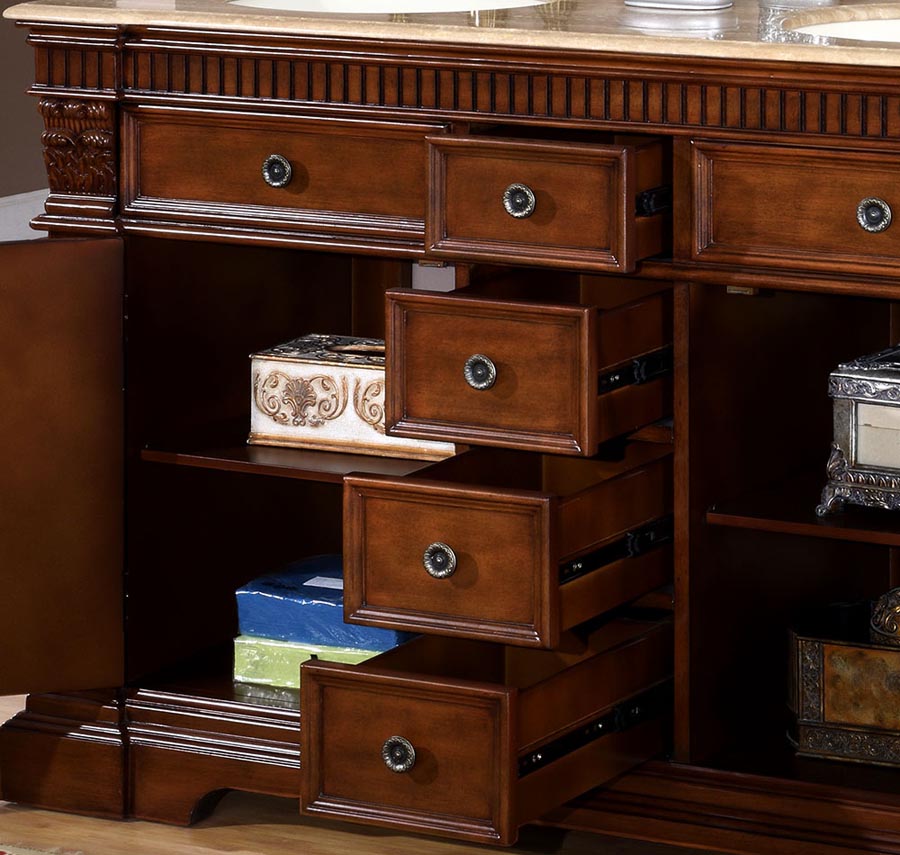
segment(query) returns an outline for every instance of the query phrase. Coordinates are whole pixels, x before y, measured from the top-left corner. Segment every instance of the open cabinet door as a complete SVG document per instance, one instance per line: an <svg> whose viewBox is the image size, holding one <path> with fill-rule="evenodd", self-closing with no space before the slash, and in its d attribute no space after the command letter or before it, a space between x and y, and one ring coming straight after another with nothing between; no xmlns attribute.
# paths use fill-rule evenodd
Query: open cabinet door
<svg viewBox="0 0 900 855"><path fill-rule="evenodd" d="M122 685L124 652L123 633L123 249L121 240L66 240L31 241L0 246L0 694L96 688Z"/></svg>

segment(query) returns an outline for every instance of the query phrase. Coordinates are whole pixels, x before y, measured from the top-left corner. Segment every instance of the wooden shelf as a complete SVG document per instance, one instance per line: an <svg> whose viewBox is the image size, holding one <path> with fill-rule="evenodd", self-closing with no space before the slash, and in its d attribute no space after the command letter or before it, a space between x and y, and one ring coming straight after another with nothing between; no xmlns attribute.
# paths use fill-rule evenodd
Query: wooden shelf
<svg viewBox="0 0 900 855"><path fill-rule="evenodd" d="M707 512L707 522L716 525L814 537L895 546L900 546L900 515L888 511L851 507L823 518L817 516L815 512L825 480L824 470L819 473L810 473L785 482L775 487L714 506Z"/></svg>
<svg viewBox="0 0 900 855"><path fill-rule="evenodd" d="M206 702L223 702L229 705L244 705L268 709L275 708L298 716L300 707L299 689L273 688L246 683L238 683L233 680L233 649L231 645L224 645L204 652L160 673L147 676L137 682L140 688L131 690L132 695L146 697L150 695L169 696L168 703L187 707L204 706Z"/></svg>
<svg viewBox="0 0 900 855"><path fill-rule="evenodd" d="M252 446L235 443L193 449L169 450L151 448L143 449L140 456L143 461L174 465L315 481L340 483L345 475L352 472L398 476L410 475L433 464L426 461L264 446Z"/></svg>

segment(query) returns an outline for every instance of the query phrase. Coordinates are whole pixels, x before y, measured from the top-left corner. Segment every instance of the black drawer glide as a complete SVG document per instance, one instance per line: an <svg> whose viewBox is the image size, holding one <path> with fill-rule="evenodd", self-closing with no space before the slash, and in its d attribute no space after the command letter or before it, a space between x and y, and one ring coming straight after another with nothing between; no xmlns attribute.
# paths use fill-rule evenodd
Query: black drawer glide
<svg viewBox="0 0 900 855"><path fill-rule="evenodd" d="M622 703L569 733L521 757L518 762L518 777L524 777L585 746L608 735L625 731L645 721L660 717L672 708L672 683L668 680Z"/></svg>
<svg viewBox="0 0 900 855"><path fill-rule="evenodd" d="M673 537L673 516L668 515L627 533L623 537L577 559L567 562L560 567L559 580L561 584L565 584L615 562L627 558L634 558L672 541Z"/></svg>
<svg viewBox="0 0 900 855"><path fill-rule="evenodd" d="M673 192L671 186L666 185L653 188L643 191L636 196L635 213L637 217L647 217L671 210L673 199Z"/></svg>
<svg viewBox="0 0 900 855"><path fill-rule="evenodd" d="M630 362L599 376L598 383L598 394L604 394L629 385L638 385L649 382L672 371L673 365L673 348L669 346L636 358Z"/></svg>

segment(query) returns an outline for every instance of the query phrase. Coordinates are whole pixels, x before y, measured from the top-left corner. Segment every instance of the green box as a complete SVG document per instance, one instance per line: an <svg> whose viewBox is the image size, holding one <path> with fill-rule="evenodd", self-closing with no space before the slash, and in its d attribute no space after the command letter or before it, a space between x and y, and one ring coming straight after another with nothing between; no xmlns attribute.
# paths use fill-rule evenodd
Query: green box
<svg viewBox="0 0 900 855"><path fill-rule="evenodd" d="M358 664L379 654L375 651L287 642L265 638L242 635L234 640L234 681L290 688L300 688L300 664L314 657L322 660L341 663Z"/></svg>

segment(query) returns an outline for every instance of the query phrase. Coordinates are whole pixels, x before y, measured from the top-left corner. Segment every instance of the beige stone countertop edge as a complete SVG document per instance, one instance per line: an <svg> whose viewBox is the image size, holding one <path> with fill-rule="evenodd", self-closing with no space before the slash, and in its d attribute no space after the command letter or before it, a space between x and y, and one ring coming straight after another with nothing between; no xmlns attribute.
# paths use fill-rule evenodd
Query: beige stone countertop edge
<svg viewBox="0 0 900 855"><path fill-rule="evenodd" d="M561 49L578 52L602 52L733 59L748 59L844 65L900 66L900 45L875 47L864 44L820 45L773 43L736 40L637 34L577 33L519 29L477 29L444 25L373 21L305 18L301 15L255 15L244 12L214 12L60 6L27 2L5 9L3 17L26 24L45 23L166 27L260 34L283 34L403 41L422 41L455 46L480 45L503 47Z"/></svg>

